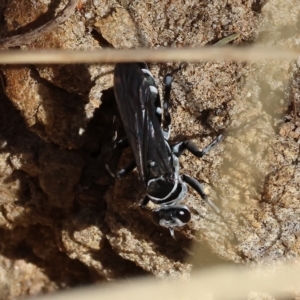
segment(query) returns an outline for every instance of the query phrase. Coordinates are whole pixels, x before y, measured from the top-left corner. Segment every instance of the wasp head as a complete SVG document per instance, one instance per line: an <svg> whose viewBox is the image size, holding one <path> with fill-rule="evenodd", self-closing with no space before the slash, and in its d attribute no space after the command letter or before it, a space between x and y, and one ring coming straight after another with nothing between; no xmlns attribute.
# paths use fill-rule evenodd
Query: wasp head
<svg viewBox="0 0 300 300"><path fill-rule="evenodd" d="M190 211L188 207L184 205L172 206L165 205L158 208L153 211L153 221L158 225L165 227L169 229L172 237L175 238L174 233L174 228L183 226L188 223L191 219L191 215Z"/></svg>

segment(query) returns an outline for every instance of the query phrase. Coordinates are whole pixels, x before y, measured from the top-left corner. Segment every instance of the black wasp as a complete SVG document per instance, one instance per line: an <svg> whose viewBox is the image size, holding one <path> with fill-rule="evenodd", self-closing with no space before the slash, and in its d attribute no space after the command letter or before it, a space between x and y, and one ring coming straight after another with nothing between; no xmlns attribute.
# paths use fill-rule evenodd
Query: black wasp
<svg viewBox="0 0 300 300"><path fill-rule="evenodd" d="M126 136L119 140L115 137L114 148L119 149L129 146L133 149L134 158L128 165L114 175L107 164L106 169L116 178L120 178L127 174L136 167L141 181L143 181L146 189L146 195L140 206L145 207L150 200L160 206L153 211L153 220L158 224L169 229L174 238L174 228L182 226L190 221L191 215L189 208L181 203L187 193L187 183L219 213L219 209L208 199L200 183L195 179L187 175L179 173L179 158L185 148L199 158L208 153L210 149L222 139L221 134L202 151L191 141L185 141L173 144L169 143L171 117L169 111L169 107L172 78L171 74L166 75L165 80L164 100L162 109L159 93L152 75L145 63L120 63L115 66L114 75L114 92L119 112Z"/></svg>

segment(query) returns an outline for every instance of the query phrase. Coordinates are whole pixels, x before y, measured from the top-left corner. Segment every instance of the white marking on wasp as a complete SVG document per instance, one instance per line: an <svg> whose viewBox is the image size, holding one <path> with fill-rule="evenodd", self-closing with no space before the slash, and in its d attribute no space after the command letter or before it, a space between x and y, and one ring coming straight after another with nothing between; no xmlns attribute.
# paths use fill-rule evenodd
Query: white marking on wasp
<svg viewBox="0 0 300 300"><path fill-rule="evenodd" d="M157 94L158 94L158 91L156 87L154 86L149 86L151 92Z"/></svg>
<svg viewBox="0 0 300 300"><path fill-rule="evenodd" d="M118 136L117 135L117 131L114 131L114 134L112 140L114 143L116 141Z"/></svg>
<svg viewBox="0 0 300 300"><path fill-rule="evenodd" d="M154 167L156 165L155 161L151 161L148 163L150 167Z"/></svg>
<svg viewBox="0 0 300 300"><path fill-rule="evenodd" d="M156 113L160 115L162 114L162 109L159 107L156 108Z"/></svg>
<svg viewBox="0 0 300 300"><path fill-rule="evenodd" d="M106 164L105 167L106 169L110 174L114 179L115 177L115 175L111 170L108 164Z"/></svg>
<svg viewBox="0 0 300 300"><path fill-rule="evenodd" d="M113 142L117 140L117 130L115 130L114 133L113 139L112 140ZM114 114L113 119L113 124L115 127L116 121L116 117Z"/></svg>
<svg viewBox="0 0 300 300"><path fill-rule="evenodd" d="M79 128L79 135L84 135L82 134L86 131L82 128Z"/></svg>
<svg viewBox="0 0 300 300"><path fill-rule="evenodd" d="M144 74L147 74L153 78L153 76L151 72L149 71L151 70L145 69L141 69Z"/></svg>
<svg viewBox="0 0 300 300"><path fill-rule="evenodd" d="M162 132L165 140L168 140L170 136L171 130L171 125L169 125L167 129L163 129L162 127Z"/></svg>
<svg viewBox="0 0 300 300"><path fill-rule="evenodd" d="M170 86L172 82L172 76L171 75L167 75L165 78L165 85L169 85Z"/></svg>

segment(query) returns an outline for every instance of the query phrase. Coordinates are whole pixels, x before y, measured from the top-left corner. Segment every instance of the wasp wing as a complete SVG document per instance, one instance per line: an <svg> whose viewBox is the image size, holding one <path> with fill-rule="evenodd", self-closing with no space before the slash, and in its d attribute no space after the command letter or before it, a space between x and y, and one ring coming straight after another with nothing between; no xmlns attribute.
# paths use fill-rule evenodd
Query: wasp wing
<svg viewBox="0 0 300 300"><path fill-rule="evenodd" d="M114 75L114 88L116 100L123 125L130 145L133 151L140 179L146 183L151 175L149 172L149 163L155 164L156 176L165 174L172 171L169 159L169 149L166 144L161 129L161 121L160 117L157 113L157 107L160 107L159 95L151 90L151 86L155 86L154 79L151 83L140 68L139 64L132 63L116 64Z"/></svg>

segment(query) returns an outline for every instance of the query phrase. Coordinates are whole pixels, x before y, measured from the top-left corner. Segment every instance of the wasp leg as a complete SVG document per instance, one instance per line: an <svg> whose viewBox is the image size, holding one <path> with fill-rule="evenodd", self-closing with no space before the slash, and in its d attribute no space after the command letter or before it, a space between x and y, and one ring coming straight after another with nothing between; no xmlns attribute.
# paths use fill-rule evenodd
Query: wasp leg
<svg viewBox="0 0 300 300"><path fill-rule="evenodd" d="M114 134L112 139L113 145L113 149L115 150L123 149L127 147L129 147L129 143L127 138L126 136L119 139L118 138L118 119L114 114L113 118L113 122Z"/></svg>
<svg viewBox="0 0 300 300"><path fill-rule="evenodd" d="M126 148L129 147L129 143L127 137L125 137L123 138L118 141L114 143L114 150L121 150Z"/></svg>
<svg viewBox="0 0 300 300"><path fill-rule="evenodd" d="M119 179L125 176L131 172L136 167L136 163L134 159L132 159L126 166L115 173L111 170L109 164L106 164L105 167L106 169L113 178L118 179Z"/></svg>
<svg viewBox="0 0 300 300"><path fill-rule="evenodd" d="M165 77L165 87L164 92L163 111L163 129L164 137L168 140L170 135L170 131L171 117L169 110L170 104L170 97L172 82L173 79L171 74L167 74Z"/></svg>
<svg viewBox="0 0 300 300"><path fill-rule="evenodd" d="M129 147L129 143L127 137L125 137L118 141L115 141L114 144L112 152L111 150L111 155L109 156L108 163L104 165L106 169L113 178L120 178L124 176L134 169L136 166L135 162L134 160L130 162L130 163L115 174L112 170L111 171L110 165L115 156L118 152L119 151L128 147Z"/></svg>
<svg viewBox="0 0 300 300"><path fill-rule="evenodd" d="M171 123L171 116L169 111L170 105L170 98L172 83L173 79L172 75L180 70L181 70L183 64L179 64L181 65L176 69L174 70L170 73L165 76L165 85L164 92L163 111L164 116L163 123L163 130L169 133L170 130L169 127Z"/></svg>
<svg viewBox="0 0 300 300"><path fill-rule="evenodd" d="M202 198L205 201L218 213L220 213L220 209L209 199L205 193L203 188L199 182L195 179L187 175L183 174L182 177L183 181L184 181L192 187Z"/></svg>
<svg viewBox="0 0 300 300"><path fill-rule="evenodd" d="M190 141L186 141L180 142L172 146L172 151L178 158L186 149L189 151L197 157L201 158L202 157L208 153L211 149L213 147L221 141L223 137L223 135L221 134L215 139L206 147L202 150L200 150L196 144Z"/></svg>
<svg viewBox="0 0 300 300"><path fill-rule="evenodd" d="M126 166L118 171L116 175L116 178L120 179L121 178L125 176L131 172L132 170L136 168L136 164L135 159L132 159Z"/></svg>
<svg viewBox="0 0 300 300"><path fill-rule="evenodd" d="M150 200L150 198L146 195L142 201L141 200L140 206L143 210L149 202Z"/></svg>

